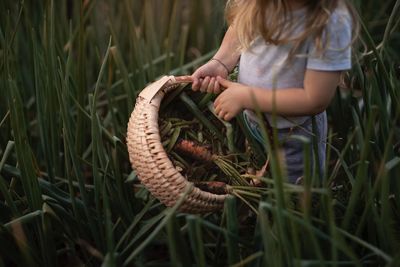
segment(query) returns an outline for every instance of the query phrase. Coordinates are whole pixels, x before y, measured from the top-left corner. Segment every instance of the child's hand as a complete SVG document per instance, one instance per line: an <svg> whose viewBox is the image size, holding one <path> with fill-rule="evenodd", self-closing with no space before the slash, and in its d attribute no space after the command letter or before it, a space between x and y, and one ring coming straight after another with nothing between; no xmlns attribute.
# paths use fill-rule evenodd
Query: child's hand
<svg viewBox="0 0 400 267"><path fill-rule="evenodd" d="M220 64L216 60L211 60L196 70L192 75L193 80L192 87L194 91L200 90L202 92L214 93L216 94L220 93L222 88L219 83L216 79L217 76L220 76L226 78L228 74L226 69Z"/></svg>
<svg viewBox="0 0 400 267"><path fill-rule="evenodd" d="M221 77L217 77L217 80L221 86L225 88L222 93L218 96L214 102L215 112L219 118L228 121L237 115L245 106L245 104L249 95L249 91L250 89L246 86L239 83L229 81Z"/></svg>

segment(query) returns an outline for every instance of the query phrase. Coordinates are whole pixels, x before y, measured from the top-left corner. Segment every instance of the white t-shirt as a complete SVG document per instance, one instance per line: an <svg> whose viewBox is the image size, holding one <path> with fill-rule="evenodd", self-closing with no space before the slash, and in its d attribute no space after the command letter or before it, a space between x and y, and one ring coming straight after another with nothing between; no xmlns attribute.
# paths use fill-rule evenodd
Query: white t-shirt
<svg viewBox="0 0 400 267"><path fill-rule="evenodd" d="M331 15L328 22L325 33L323 37L326 42L323 54L317 53L314 42L310 37L296 53L290 62L287 61L292 44L276 45L266 43L262 37L256 38L248 50L242 52L240 59L238 81L244 84L267 89L265 90L292 88L303 88L305 71L308 69L328 71L334 71L347 70L351 68L351 27L352 29L351 17L347 9L343 7L336 9ZM275 125L270 114L265 114L272 126L279 128L286 128L301 124L310 116L294 117L285 117L277 116ZM299 22L292 33L295 36L304 29L304 19L307 11L303 8L293 12L293 18Z"/></svg>

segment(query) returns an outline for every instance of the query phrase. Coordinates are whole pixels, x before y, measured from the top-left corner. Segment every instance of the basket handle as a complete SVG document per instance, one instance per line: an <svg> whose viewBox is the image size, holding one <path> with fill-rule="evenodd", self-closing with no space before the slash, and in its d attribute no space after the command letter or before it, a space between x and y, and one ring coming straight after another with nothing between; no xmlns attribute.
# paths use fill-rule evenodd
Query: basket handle
<svg viewBox="0 0 400 267"><path fill-rule="evenodd" d="M166 85L170 85L184 83L191 83L193 80L191 76L163 76L163 77L147 86L147 87L143 89L139 96L145 99L149 103L160 90L163 90Z"/></svg>

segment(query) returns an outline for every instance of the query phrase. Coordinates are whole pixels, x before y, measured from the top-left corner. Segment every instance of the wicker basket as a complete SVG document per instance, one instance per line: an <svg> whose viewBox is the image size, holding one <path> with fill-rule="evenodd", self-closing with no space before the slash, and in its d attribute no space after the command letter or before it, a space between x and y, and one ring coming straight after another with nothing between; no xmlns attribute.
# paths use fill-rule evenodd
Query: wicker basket
<svg viewBox="0 0 400 267"><path fill-rule="evenodd" d="M191 184L174 166L163 147L159 131L158 119L158 115L161 102L165 94L183 84L187 84L191 82L190 76L173 77L175 76L164 76L164 77L146 87L138 96L135 107L132 113L128 124L127 135L127 143L130 161L140 180L152 194L168 207L174 206L186 189ZM183 203L179 208L180 212L199 213L212 212L222 208L227 195L219 195L204 191L192 185L191 189Z"/></svg>

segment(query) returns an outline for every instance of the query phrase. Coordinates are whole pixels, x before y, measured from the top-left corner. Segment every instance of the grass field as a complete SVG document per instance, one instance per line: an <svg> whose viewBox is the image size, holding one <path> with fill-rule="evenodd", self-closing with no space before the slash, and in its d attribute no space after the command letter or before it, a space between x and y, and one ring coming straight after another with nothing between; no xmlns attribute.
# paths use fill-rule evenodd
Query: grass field
<svg viewBox="0 0 400 267"><path fill-rule="evenodd" d="M352 0L359 13L362 27L358 45L354 50L354 67L346 75L328 111L330 125L327 166L322 187L315 187L315 173L310 173L304 187L295 187L284 183L275 155L271 152L272 176L266 178L270 186L268 193L262 194L256 216L249 216L245 205L237 198L229 197L222 211L200 216L175 212L178 207L166 208L150 195L140 183L130 166L125 142L127 122L139 91L148 83L165 74L188 74L212 56L219 44L225 29L222 0L145 0L26 1L1 0L0 8L0 266L315 266L400 266L400 25L400 0ZM300 199L301 205L293 205L293 199Z"/></svg>

